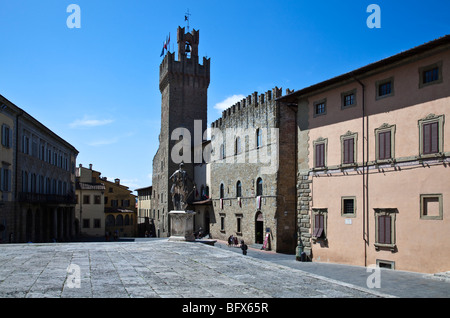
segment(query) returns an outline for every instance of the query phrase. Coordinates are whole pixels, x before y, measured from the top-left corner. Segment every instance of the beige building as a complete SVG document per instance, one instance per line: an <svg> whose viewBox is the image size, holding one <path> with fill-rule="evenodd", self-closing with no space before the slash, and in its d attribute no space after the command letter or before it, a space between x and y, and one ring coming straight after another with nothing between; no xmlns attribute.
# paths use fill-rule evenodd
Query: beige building
<svg viewBox="0 0 450 318"><path fill-rule="evenodd" d="M2 202L0 213L0 228L3 229L0 234L3 241L14 242L30 242L69 241L76 237L75 218L75 163L78 152L74 147L53 132L22 109L18 107L4 97L0 95L0 108L2 132L1 158Z"/></svg>
<svg viewBox="0 0 450 318"><path fill-rule="evenodd" d="M105 229L111 236L114 233L121 237L133 237L137 235L137 218L136 197L128 187L120 183L120 179L116 178L114 182L108 181L105 177L101 178L102 177L96 178L96 182L102 182L105 186L105 196L104 200L105 210Z"/></svg>
<svg viewBox="0 0 450 318"><path fill-rule="evenodd" d="M81 236L82 237L94 237L96 238L105 236L105 207L104 203L105 185L97 182L99 174L97 171L92 170L92 165L89 169L80 165L76 170L76 194L77 200L76 211L75 211Z"/></svg>
<svg viewBox="0 0 450 318"><path fill-rule="evenodd" d="M450 115L450 35L412 49L329 80L295 92L279 99L280 103L297 107L298 144L297 148L298 166L299 246L313 261L341 263L368 266L372 264L396 269L429 273L448 271L450 264L450 180L448 176L450 147L450 134L446 122Z"/></svg>
<svg viewBox="0 0 450 318"><path fill-rule="evenodd" d="M142 237L146 236L150 237L154 237L156 235L155 231L154 220L155 216L152 201L152 186L141 188L135 190L137 193L137 216L138 236Z"/></svg>
<svg viewBox="0 0 450 318"><path fill-rule="evenodd" d="M0 155L0 242L8 242L10 238L8 233L7 226L12 225L14 221L13 215L14 203L13 193L14 183L13 173L14 169L14 154L13 137L15 129L15 117L13 112L8 107L5 103L0 102L0 122L1 132Z"/></svg>

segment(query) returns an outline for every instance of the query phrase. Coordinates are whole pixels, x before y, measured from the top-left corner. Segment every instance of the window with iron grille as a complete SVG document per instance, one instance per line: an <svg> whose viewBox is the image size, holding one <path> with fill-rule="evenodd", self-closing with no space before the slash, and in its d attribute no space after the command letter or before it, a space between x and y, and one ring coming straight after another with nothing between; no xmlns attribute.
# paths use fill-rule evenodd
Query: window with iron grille
<svg viewBox="0 0 450 318"><path fill-rule="evenodd" d="M356 215L356 197L342 197L341 200L341 215L347 217L355 217Z"/></svg>

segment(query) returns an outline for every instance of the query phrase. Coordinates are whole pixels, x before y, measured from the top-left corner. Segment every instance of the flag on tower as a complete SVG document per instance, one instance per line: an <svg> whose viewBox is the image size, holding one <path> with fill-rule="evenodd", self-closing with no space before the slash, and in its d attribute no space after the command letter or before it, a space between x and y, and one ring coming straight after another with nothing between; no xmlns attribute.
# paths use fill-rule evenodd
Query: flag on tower
<svg viewBox="0 0 450 318"><path fill-rule="evenodd" d="M163 56L164 55L164 51L166 50L168 51L170 50L169 46L170 40L170 32L168 38L167 36L165 42L164 40L162 51L160 56Z"/></svg>
<svg viewBox="0 0 450 318"><path fill-rule="evenodd" d="M163 46L162 51L160 56L161 58L164 54L164 43Z"/></svg>

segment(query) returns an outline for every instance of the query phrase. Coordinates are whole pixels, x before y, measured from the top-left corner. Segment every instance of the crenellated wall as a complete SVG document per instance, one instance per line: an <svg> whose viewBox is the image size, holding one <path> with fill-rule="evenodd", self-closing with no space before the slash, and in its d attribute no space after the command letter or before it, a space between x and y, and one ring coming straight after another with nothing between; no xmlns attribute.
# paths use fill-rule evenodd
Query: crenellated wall
<svg viewBox="0 0 450 318"><path fill-rule="evenodd" d="M276 87L262 94L255 92L223 111L221 117L212 123L211 129L212 156L210 190L213 206L215 222L211 224L211 233L214 238L225 240L231 235L237 236L239 240L244 240L248 244L263 243L266 232L270 235L270 249L280 252L294 253L296 242L296 212L295 163L296 145L295 141L296 125L295 110L277 102L275 98L282 97L282 89ZM258 194L258 179L262 182L262 195ZM258 130L262 131L260 142L256 142ZM220 192L221 185L223 189L223 198ZM222 146L226 154L222 155ZM240 142L240 147L235 146Z"/></svg>

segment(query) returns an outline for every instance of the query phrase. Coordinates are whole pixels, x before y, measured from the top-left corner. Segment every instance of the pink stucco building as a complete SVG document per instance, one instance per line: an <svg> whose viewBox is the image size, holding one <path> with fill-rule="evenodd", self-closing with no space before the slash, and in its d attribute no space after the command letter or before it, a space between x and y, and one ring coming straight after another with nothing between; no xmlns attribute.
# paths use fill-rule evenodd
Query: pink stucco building
<svg viewBox="0 0 450 318"><path fill-rule="evenodd" d="M284 96L279 101L297 108L298 205L299 246L312 261L341 263L368 266L372 264L403 270L431 273L449 271L450 265L450 128L446 122L450 117L450 36L446 36L353 71Z"/></svg>

